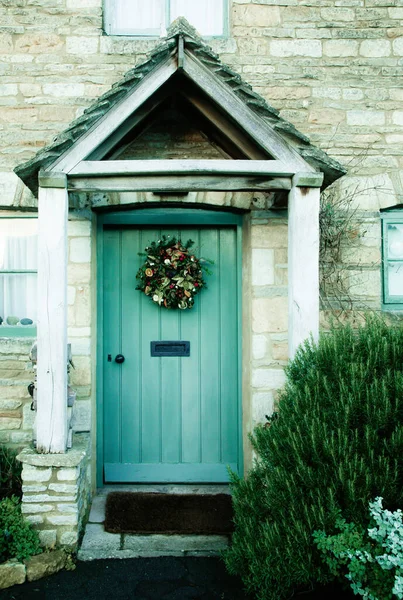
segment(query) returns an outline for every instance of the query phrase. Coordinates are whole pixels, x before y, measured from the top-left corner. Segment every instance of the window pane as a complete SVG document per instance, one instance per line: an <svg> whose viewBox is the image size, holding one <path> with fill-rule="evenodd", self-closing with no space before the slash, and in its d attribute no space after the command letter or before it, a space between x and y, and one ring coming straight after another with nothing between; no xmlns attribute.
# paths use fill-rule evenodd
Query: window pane
<svg viewBox="0 0 403 600"><path fill-rule="evenodd" d="M30 319L36 324L37 312L37 303L36 299L37 293L37 274L0 274L0 316L2 317L4 325L13 325L18 323L23 319ZM7 317L16 317L11 323L7 323Z"/></svg>
<svg viewBox="0 0 403 600"><path fill-rule="evenodd" d="M403 262L388 262L388 280L389 296L403 296Z"/></svg>
<svg viewBox="0 0 403 600"><path fill-rule="evenodd" d="M1 273L1 271L37 270L37 234L38 224L37 219L11 219L0 219L0 315L3 320L4 325L7 325L7 317L15 317L14 321L24 319L30 319L36 323L37 292L36 285L37 277L36 273Z"/></svg>
<svg viewBox="0 0 403 600"><path fill-rule="evenodd" d="M113 31L133 30L145 33L155 31L160 32L165 23L165 0L115 0L112 4L112 10L114 11L113 20Z"/></svg>
<svg viewBox="0 0 403 600"><path fill-rule="evenodd" d="M388 224L388 257L392 259L403 259L403 225L397 224Z"/></svg>
<svg viewBox="0 0 403 600"><path fill-rule="evenodd" d="M33 270L37 270L37 234L38 224L37 219L0 219L0 270L17 270L22 269Z"/></svg>
<svg viewBox="0 0 403 600"><path fill-rule="evenodd" d="M180 16L184 16L196 29L201 34L207 36L212 36L223 35L224 31L224 19L223 0L171 0L171 22Z"/></svg>

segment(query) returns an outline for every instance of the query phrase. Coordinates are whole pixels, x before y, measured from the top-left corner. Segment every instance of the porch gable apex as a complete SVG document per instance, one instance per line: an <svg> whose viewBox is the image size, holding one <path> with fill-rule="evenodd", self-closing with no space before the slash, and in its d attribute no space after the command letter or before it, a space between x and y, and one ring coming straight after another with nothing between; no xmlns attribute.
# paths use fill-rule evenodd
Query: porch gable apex
<svg viewBox="0 0 403 600"><path fill-rule="evenodd" d="M211 102L213 110L211 115L204 115L218 123L223 114L267 156L287 163L294 172L313 172L322 171L324 175L324 188L346 172L342 166L318 148L312 145L307 137L286 121L233 70L222 63L217 55L203 41L185 19L179 18L170 28L167 36L154 50L146 61L128 72L125 77L104 94L48 146L39 151L31 160L16 167L15 172L32 191L37 195L39 170L69 173L80 161L85 160L127 120L133 117L177 72L193 84L195 90L200 90Z"/></svg>

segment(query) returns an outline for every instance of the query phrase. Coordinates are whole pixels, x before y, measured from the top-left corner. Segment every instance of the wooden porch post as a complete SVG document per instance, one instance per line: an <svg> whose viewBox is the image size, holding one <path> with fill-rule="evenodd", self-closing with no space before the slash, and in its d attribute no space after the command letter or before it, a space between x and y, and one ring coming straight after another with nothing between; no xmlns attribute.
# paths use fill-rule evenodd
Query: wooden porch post
<svg viewBox="0 0 403 600"><path fill-rule="evenodd" d="M288 306L289 310L288 323L289 357L293 358L299 345L311 335L317 341L319 333L319 209L320 189L323 179L323 174L296 174L293 179L293 185L289 193L288 212Z"/></svg>
<svg viewBox="0 0 403 600"><path fill-rule="evenodd" d="M37 342L38 353L37 370L37 412L36 427L37 451L41 453L62 453L66 452L67 436L67 257L67 230L68 208L67 176L63 174L52 174L46 175L39 173L38 227L38 297Z"/></svg>

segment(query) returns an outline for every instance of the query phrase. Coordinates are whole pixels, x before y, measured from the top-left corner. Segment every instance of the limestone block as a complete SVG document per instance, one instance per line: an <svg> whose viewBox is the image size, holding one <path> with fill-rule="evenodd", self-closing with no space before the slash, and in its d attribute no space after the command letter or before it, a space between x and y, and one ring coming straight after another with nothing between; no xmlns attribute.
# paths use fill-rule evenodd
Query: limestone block
<svg viewBox="0 0 403 600"><path fill-rule="evenodd" d="M383 111L365 110L351 110L347 112L347 124L354 126L367 126L365 127L384 125L385 123L385 114Z"/></svg>
<svg viewBox="0 0 403 600"><path fill-rule="evenodd" d="M68 335L69 337L88 338L91 336L91 328L89 327L69 327L68 330Z"/></svg>
<svg viewBox="0 0 403 600"><path fill-rule="evenodd" d="M252 386L256 388L273 389L271 390L279 389L283 386L286 380L284 371L281 369L258 368L252 370Z"/></svg>
<svg viewBox="0 0 403 600"><path fill-rule="evenodd" d="M253 394L252 399L252 420L254 425L260 423L264 423L266 420L266 415L270 416L273 412L274 406L274 400L273 393L269 391L265 392L258 392Z"/></svg>
<svg viewBox="0 0 403 600"><path fill-rule="evenodd" d="M349 271L350 294L355 297L372 297L377 299L381 299L381 278L379 269L374 270L356 271Z"/></svg>
<svg viewBox="0 0 403 600"><path fill-rule="evenodd" d="M0 53L3 54L9 53L13 52L13 48L12 35L7 33L3 33L0 37Z"/></svg>
<svg viewBox="0 0 403 600"><path fill-rule="evenodd" d="M79 98L83 96L85 88L84 84L80 83L71 83L68 82L64 83L47 83L43 85L43 91L44 95L48 95L52 97L65 98Z"/></svg>
<svg viewBox="0 0 403 600"><path fill-rule="evenodd" d="M47 576L51 575L63 569L66 563L66 553L62 550L56 550L51 552L37 555L32 557L25 562L27 578L28 581L35 581Z"/></svg>
<svg viewBox="0 0 403 600"><path fill-rule="evenodd" d="M44 519L41 515L33 515L28 514L24 515L25 520L32 524L33 525L39 525L43 523Z"/></svg>
<svg viewBox="0 0 403 600"><path fill-rule="evenodd" d="M23 485L22 488L23 493L37 493L42 492L47 490L47 486L45 485Z"/></svg>
<svg viewBox="0 0 403 600"><path fill-rule="evenodd" d="M66 39L66 52L69 54L76 54L80 55L85 56L97 53L98 49L98 38L94 36L95 37L77 36L67 36Z"/></svg>
<svg viewBox="0 0 403 600"><path fill-rule="evenodd" d="M69 244L70 248L69 258L71 262L76 263L90 263L91 259L91 241L89 237L79 237L71 239Z"/></svg>
<svg viewBox="0 0 403 600"><path fill-rule="evenodd" d="M314 87L312 90L312 96L316 98L328 98L336 100L341 99L342 91L340 87L325 87L321 86L319 87Z"/></svg>
<svg viewBox="0 0 403 600"><path fill-rule="evenodd" d="M63 39L59 36L55 34L45 33L26 33L17 37L15 44L15 50L18 52L22 52L32 54L41 54L54 53L62 49L63 45Z"/></svg>
<svg viewBox="0 0 403 600"><path fill-rule="evenodd" d="M47 515L46 518L47 522L53 525L77 525L78 521L77 515L71 514L66 514L64 515Z"/></svg>
<svg viewBox="0 0 403 600"><path fill-rule="evenodd" d="M6 384L0 385L0 398L11 399L9 398L16 399L25 399L29 396L26 385L22 386L21 385L17 385L13 383L11 386Z"/></svg>
<svg viewBox="0 0 403 600"><path fill-rule="evenodd" d="M388 8L389 18L392 19L403 19L403 8Z"/></svg>
<svg viewBox="0 0 403 600"><path fill-rule="evenodd" d="M262 4L250 4L247 6L234 6L233 13L233 25L240 25L244 27L259 27L263 26L268 27L272 27L281 24L280 10L278 6L273 6Z"/></svg>
<svg viewBox="0 0 403 600"><path fill-rule="evenodd" d="M321 16L324 20L332 23L337 22L346 22L350 23L355 21L355 13L353 9L344 7L336 7L330 8L323 8L321 11Z"/></svg>
<svg viewBox="0 0 403 600"><path fill-rule="evenodd" d="M351 101L358 101L363 99L364 98L364 94L362 90L357 88L348 88L343 90L343 99Z"/></svg>
<svg viewBox="0 0 403 600"><path fill-rule="evenodd" d="M31 410L31 402L29 402L24 404L23 411L23 417L22 426L24 430L32 430L34 423L36 415L35 411Z"/></svg>
<svg viewBox="0 0 403 600"><path fill-rule="evenodd" d="M0 97L9 96L14 96L18 94L18 86L15 84L9 83L5 83L7 84L0 84Z"/></svg>
<svg viewBox="0 0 403 600"><path fill-rule="evenodd" d="M17 409L22 405L22 401L18 399L0 399L0 412L9 411L13 411ZM1 362L0 365L2 364Z"/></svg>
<svg viewBox="0 0 403 600"><path fill-rule="evenodd" d="M74 305L75 300L76 296L76 288L73 286L68 286L67 291L67 297L68 305Z"/></svg>
<svg viewBox="0 0 403 600"><path fill-rule="evenodd" d="M32 441L32 432L30 431L11 431L10 434L10 442L15 444L19 444L19 445L28 443Z"/></svg>
<svg viewBox="0 0 403 600"><path fill-rule="evenodd" d="M89 283L91 279L91 267L89 263L84 264L72 263L68 263L68 282L70 285L77 284Z"/></svg>
<svg viewBox="0 0 403 600"><path fill-rule="evenodd" d="M393 124L401 126L403 126L403 111L397 111L399 110L392 112L392 120Z"/></svg>
<svg viewBox="0 0 403 600"><path fill-rule="evenodd" d="M0 564L0 589L5 589L14 585L21 584L25 582L26 576L26 570L25 565L17 562L11 561Z"/></svg>
<svg viewBox="0 0 403 600"><path fill-rule="evenodd" d="M91 235L91 222L88 220L79 220L75 219L73 220L69 220L68 225L68 237L83 237Z"/></svg>
<svg viewBox="0 0 403 600"><path fill-rule="evenodd" d="M22 419L20 418L0 417L0 430L13 430L18 429L21 427Z"/></svg>
<svg viewBox="0 0 403 600"><path fill-rule="evenodd" d="M88 400L80 400L75 403L73 411L73 415L72 426L74 431L86 432L91 430L91 402Z"/></svg>
<svg viewBox="0 0 403 600"><path fill-rule="evenodd" d="M52 549L55 547L56 543L56 536L57 532L54 528L53 530L46 530L38 531L40 542L42 547L44 547L48 549Z"/></svg>
<svg viewBox="0 0 403 600"><path fill-rule="evenodd" d="M76 495L78 490L77 485L70 484L66 484L50 483L48 487L49 487L49 490L54 491L58 493L70 494L71 495Z"/></svg>
<svg viewBox="0 0 403 600"><path fill-rule="evenodd" d="M4 172L0 172L0 188L1 206L10 206L13 204L15 192L17 187L18 182L18 178L14 173ZM0 120L2 119L1 112L0 113Z"/></svg>
<svg viewBox="0 0 403 600"><path fill-rule="evenodd" d="M285 362L288 361L288 344L285 340L284 342L273 342L272 347L272 358L276 360L283 361Z"/></svg>
<svg viewBox="0 0 403 600"><path fill-rule="evenodd" d="M74 531L66 531L61 534L60 541L59 539L61 545L64 546L70 547L76 545L78 541L78 532Z"/></svg>
<svg viewBox="0 0 403 600"><path fill-rule="evenodd" d="M252 248L288 248L288 227L285 225L281 225L265 226L257 225L252 227L251 232L251 242Z"/></svg>
<svg viewBox="0 0 403 600"><path fill-rule="evenodd" d="M391 44L388 40L378 39L368 39L361 42L360 49L360 55L365 57L372 58L380 58L390 56L391 52Z"/></svg>
<svg viewBox="0 0 403 600"><path fill-rule="evenodd" d="M311 40L295 39L293 40L272 40L270 43L270 55L278 57L306 56L311 57L322 57L322 42L319 40Z"/></svg>
<svg viewBox="0 0 403 600"><path fill-rule="evenodd" d="M61 501L72 502L76 499L76 495L64 496L59 496L47 494L35 494L31 495L25 494L23 497L23 502L28 504L31 503L38 503L52 502L56 503Z"/></svg>
<svg viewBox="0 0 403 600"><path fill-rule="evenodd" d="M90 357L81 356L75 360L75 368L70 374L72 386L77 385L89 385L91 382L91 361Z"/></svg>
<svg viewBox="0 0 403 600"><path fill-rule="evenodd" d="M257 360L262 359L266 356L267 350L267 338L263 335L252 335L252 354L253 358Z"/></svg>
<svg viewBox="0 0 403 600"><path fill-rule="evenodd" d="M274 251L271 249L258 249L254 248L252 251L252 285L261 286L274 284Z"/></svg>
<svg viewBox="0 0 403 600"><path fill-rule="evenodd" d="M28 84L21 83L20 85L19 83L19 89L22 95L26 97L30 97L30 98L41 95L42 89L41 85L32 83Z"/></svg>
<svg viewBox="0 0 403 600"><path fill-rule="evenodd" d="M359 47L359 42L355 40L339 39L335 39L333 40L328 40L324 41L323 46L323 52L324 56L335 58L342 57L357 56Z"/></svg>
<svg viewBox="0 0 403 600"><path fill-rule="evenodd" d="M343 122L345 118L345 111L341 110L333 109L326 109L319 110L321 109L313 110L309 113L309 122L316 124L329 124L329 125Z"/></svg>
<svg viewBox="0 0 403 600"><path fill-rule="evenodd" d="M254 333L275 333L287 331L288 322L287 321L288 306L287 305L287 297L275 297L271 298L255 298L252 302L252 328Z"/></svg>
<svg viewBox="0 0 403 600"><path fill-rule="evenodd" d="M48 513L53 511L54 507L54 506L43 504L29 504L31 503L26 504L23 498L23 502L21 506L21 510L24 515L28 514L30 515L34 515L40 513Z"/></svg>
<svg viewBox="0 0 403 600"><path fill-rule="evenodd" d="M63 468L57 470L57 479L60 481L76 481L78 477L79 473L79 472L78 468Z"/></svg>
<svg viewBox="0 0 403 600"><path fill-rule="evenodd" d="M77 326L88 326L91 322L91 292L89 286L81 285L77 287L75 304L68 307L68 317L69 323L73 323ZM72 374L75 380L78 380L77 370Z"/></svg>
<svg viewBox="0 0 403 600"><path fill-rule="evenodd" d="M28 465L24 465L22 472L22 478L24 482L28 481L37 482L44 482L49 481L52 475L52 468L40 468Z"/></svg>
<svg viewBox="0 0 403 600"><path fill-rule="evenodd" d="M71 345L73 356L87 356L91 354L91 340L88 336L87 338L76 338L71 340Z"/></svg>
<svg viewBox="0 0 403 600"><path fill-rule="evenodd" d="M78 505L74 503L75 504L69 503L71 504L63 503L59 503L57 506L59 512L62 513L66 513L73 514L78 516L79 511L78 509Z"/></svg>
<svg viewBox="0 0 403 600"><path fill-rule="evenodd" d="M102 0L66 0L66 5L68 9L75 9L98 8L102 8Z"/></svg>

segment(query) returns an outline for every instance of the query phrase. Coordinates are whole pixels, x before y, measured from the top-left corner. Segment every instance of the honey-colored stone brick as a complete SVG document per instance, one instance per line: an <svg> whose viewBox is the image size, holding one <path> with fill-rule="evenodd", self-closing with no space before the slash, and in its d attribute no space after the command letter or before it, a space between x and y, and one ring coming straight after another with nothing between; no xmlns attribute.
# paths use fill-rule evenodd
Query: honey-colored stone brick
<svg viewBox="0 0 403 600"><path fill-rule="evenodd" d="M288 227L285 225L264 226L258 225L253 227L252 226L251 238L252 248L288 248Z"/></svg>
<svg viewBox="0 0 403 600"><path fill-rule="evenodd" d="M252 301L252 328L254 333L274 333L287 331L287 318L288 310L286 297L276 297L272 298L257 298Z"/></svg>

